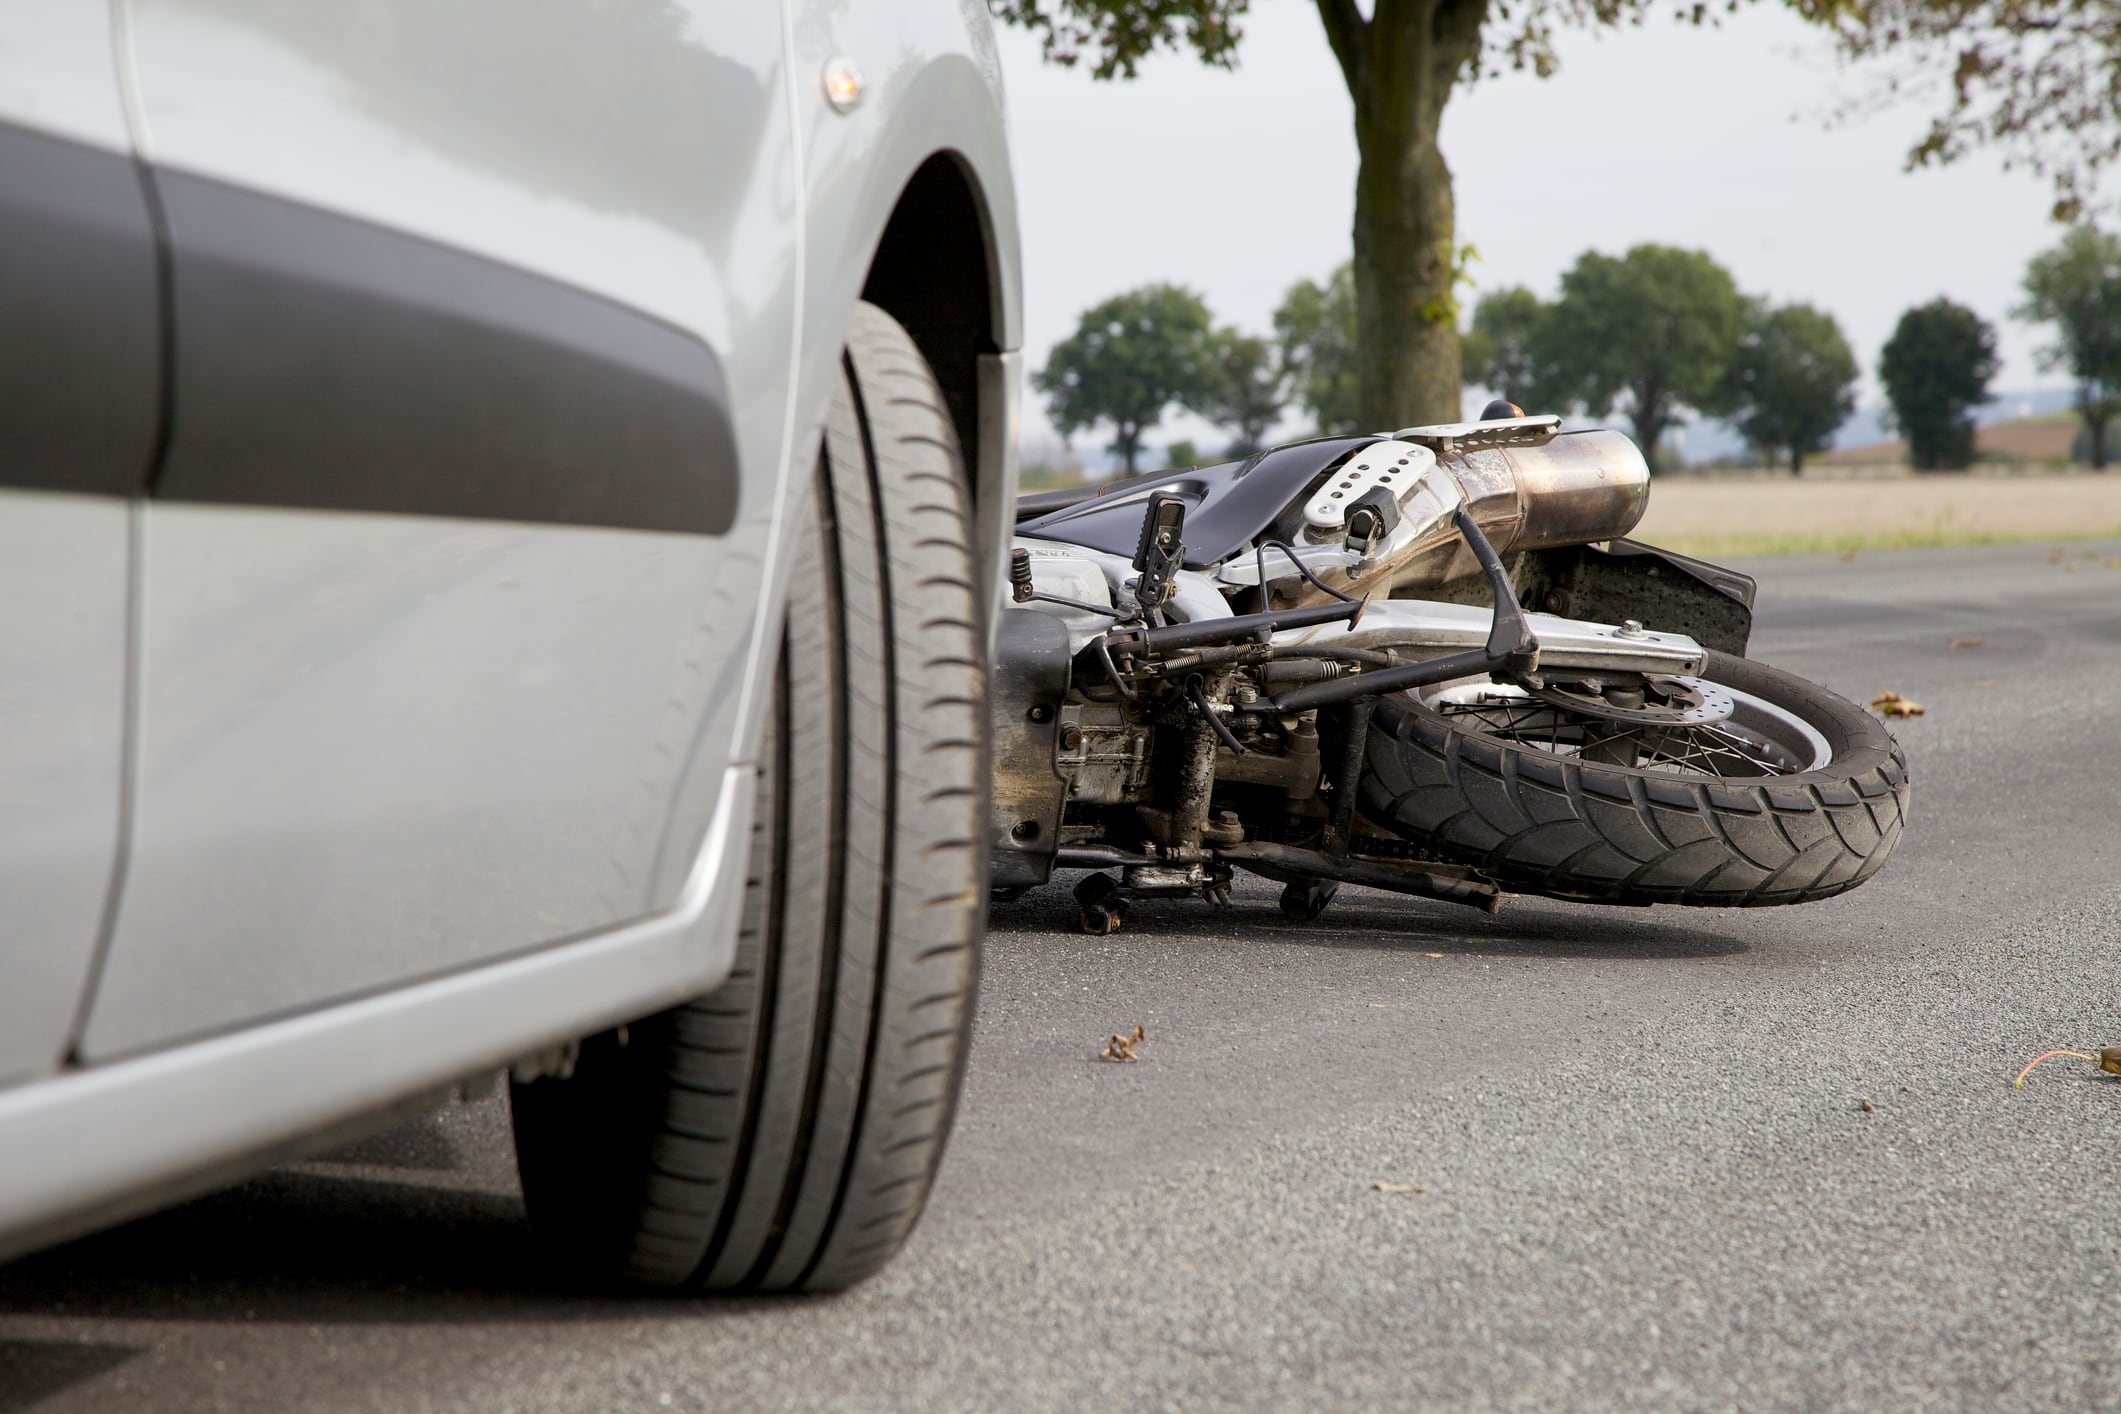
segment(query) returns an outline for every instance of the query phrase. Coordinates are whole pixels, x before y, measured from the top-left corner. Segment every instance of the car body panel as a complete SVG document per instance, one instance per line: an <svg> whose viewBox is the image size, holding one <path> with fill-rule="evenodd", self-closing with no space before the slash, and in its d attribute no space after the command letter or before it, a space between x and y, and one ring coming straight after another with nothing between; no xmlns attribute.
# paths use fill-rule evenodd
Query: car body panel
<svg viewBox="0 0 2121 1414"><path fill-rule="evenodd" d="M0 638L0 909L0 1083L57 1068L68 1048L79 1000L90 971L120 844L128 593L128 504L115 498L0 490L0 594L8 629Z"/></svg>
<svg viewBox="0 0 2121 1414"><path fill-rule="evenodd" d="M169 232L175 376L172 431L144 525L136 812L127 882L83 1042L92 1062L312 1006L629 921L670 903L672 857L690 858L714 790L734 750L732 692L751 656L752 541L783 478L786 351L794 332L793 169L777 15L736 1L687 7L295 6L234 0L130 0L126 70Z"/></svg>
<svg viewBox="0 0 2121 1414"><path fill-rule="evenodd" d="M150 593L143 608L138 783L126 887L82 1049L90 1061L607 927L667 903L650 892L678 767L727 691L692 637L674 630L668 605L711 606L717 570L682 536L393 516L167 504L150 517L143 553Z"/></svg>
<svg viewBox="0 0 2121 1414"><path fill-rule="evenodd" d="M158 295L153 228L131 152L114 59L108 7L60 0L21 0L0 35L0 621L0 983L0 1085L58 1069L69 1049L80 999L90 974L122 840L131 507L124 498L144 484L154 453L160 395Z"/></svg>
<svg viewBox="0 0 2121 1414"><path fill-rule="evenodd" d="M113 27L117 5L66 0L9 0L6 26L0 26L0 121L131 157L132 141L118 76L118 52Z"/></svg>
<svg viewBox="0 0 2121 1414"><path fill-rule="evenodd" d="M506 0L375 0L359 5L305 5L276 0L122 0L141 154L153 164L424 238L644 310L695 334L717 350L785 347L791 296L786 234L795 210L779 5L751 0L631 0L525 6ZM774 390L760 390L772 422L781 409Z"/></svg>
<svg viewBox="0 0 2121 1414"><path fill-rule="evenodd" d="M940 154L961 166L976 197L990 282L991 348L979 355L980 433L976 445L962 448L973 467L981 571L997 609L1016 486L1022 304L1020 244L1000 66L990 19L982 0L925 0L893 6L847 6L824 0L797 0L791 24L792 76L804 178L805 273L798 358L793 372L792 447L817 445L839 360L839 343L893 209L924 164ZM862 100L844 113L822 101L825 68L836 61L848 61L862 78ZM797 483L777 518L775 544L785 543L802 491ZM790 565L778 554L770 568L771 604L780 603ZM762 660L755 660L746 700L756 708Z"/></svg>
<svg viewBox="0 0 2121 1414"><path fill-rule="evenodd" d="M0 1258L179 1198L403 1112L457 1081L705 992L728 976L750 853L756 727L780 628L791 541L844 328L887 227L921 164L946 153L976 192L993 327L980 331L973 445L983 553L997 586L1014 480L1020 296L1015 218L991 29L981 0L917 0L854 14L834 0L519 7L488 0L308 7L254 0L117 0L110 10L34 0L43 53L67 24L78 39L38 126L134 156L172 201L169 307L206 294L218 238L185 197L212 188L427 247L672 330L716 360L740 479L726 531L658 527L649 513L582 515L563 483L508 508L447 501L465 486L319 475L311 451L342 468L362 419L340 420L331 442L233 473L284 428L242 434L236 411L195 404L223 449L188 464L185 418L172 420L166 482L141 499L40 497L102 506L106 547L68 556L99 595L105 676L54 692L53 701L112 695L104 800L120 800L126 609L133 615L138 821L87 1042L58 1073L0 1090ZM896 77L849 116L829 110L816 79L829 50ZM103 62L129 77L126 101L68 116L64 89ZM324 340L293 361L373 378L383 357ZM525 334L513 298L482 323ZM312 426L343 411L313 399Z"/></svg>
<svg viewBox="0 0 2121 1414"><path fill-rule="evenodd" d="M749 854L748 833L756 774L731 767L693 872L670 909L599 936L197 1042L0 1091L0 1260L217 1185L383 1118L456 1079L476 1079L529 1050L662 1009L710 987L728 974Z"/></svg>
<svg viewBox="0 0 2121 1414"><path fill-rule="evenodd" d="M991 32L955 5L931 4L901 12L879 8L812 7L813 23L796 27L796 81L813 83L832 57L846 55L863 71L868 97L844 116L821 104L808 105L803 154L809 205L801 408L809 415L799 432L814 441L836 357L828 331L843 329L854 302L861 296L867 259L900 193L929 158L944 153L964 168L982 204L991 289L993 352L1018 350L1022 336L1019 237L1013 188L1007 178L1006 122ZM926 17L923 25L910 24L912 13ZM973 47L973 34L983 37L984 47Z"/></svg>

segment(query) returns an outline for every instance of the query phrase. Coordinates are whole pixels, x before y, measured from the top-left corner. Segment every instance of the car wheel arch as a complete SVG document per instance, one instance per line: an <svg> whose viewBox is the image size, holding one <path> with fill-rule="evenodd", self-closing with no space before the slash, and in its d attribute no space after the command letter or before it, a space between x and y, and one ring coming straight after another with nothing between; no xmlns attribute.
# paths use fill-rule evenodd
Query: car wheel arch
<svg viewBox="0 0 2121 1414"><path fill-rule="evenodd" d="M961 444L969 461L980 442L979 355L1000 352L1002 287L994 226L973 170L958 153L942 149L926 158L905 182L877 241L860 297L891 314L907 329L942 385Z"/></svg>

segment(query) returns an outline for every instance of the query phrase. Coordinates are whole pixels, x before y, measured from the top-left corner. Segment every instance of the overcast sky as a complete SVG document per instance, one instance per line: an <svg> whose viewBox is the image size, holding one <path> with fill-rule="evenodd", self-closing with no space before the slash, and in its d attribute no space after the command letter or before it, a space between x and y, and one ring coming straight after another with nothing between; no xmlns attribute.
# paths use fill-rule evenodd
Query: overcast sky
<svg viewBox="0 0 2121 1414"><path fill-rule="evenodd" d="M1902 158L1932 109L1912 101L1851 124L1830 125L1829 115L1873 88L1864 72L1841 69L1822 39L1779 6L1760 5L1701 32L1658 18L1638 30L1562 36L1560 73L1548 80L1514 74L1459 90L1447 110L1442 147L1456 177L1459 240L1478 247L1477 291L1521 283L1552 297L1560 274L1587 247L1616 254L1644 240L1708 250L1746 291L1821 306L1839 319L1865 371L1862 401L1876 402L1876 354L1902 310L1944 293L1996 324L2003 361L1998 391L2057 385L2033 360L2045 333L2009 319L2027 259L2057 239L2044 182L1986 155L1951 168L1902 174ZM1309 0L1255 0L1236 72L1213 71L1178 53L1157 55L1133 82L1095 83L1086 73L1045 66L1030 35L1002 29L1026 262L1027 367L1036 368L1092 302L1145 281L1180 281L1203 294L1219 320L1264 333L1284 289L1298 277L1321 278L1349 254L1355 157L1348 97ZM1026 444L1051 441L1032 394ZM1154 445L1190 429L1177 422L1149 436Z"/></svg>

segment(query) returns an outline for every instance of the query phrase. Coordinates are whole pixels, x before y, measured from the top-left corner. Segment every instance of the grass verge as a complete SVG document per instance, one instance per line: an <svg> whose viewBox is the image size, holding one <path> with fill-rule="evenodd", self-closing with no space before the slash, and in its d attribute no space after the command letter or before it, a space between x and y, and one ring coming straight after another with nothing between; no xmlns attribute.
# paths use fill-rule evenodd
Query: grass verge
<svg viewBox="0 0 2121 1414"><path fill-rule="evenodd" d="M1927 548L1991 544L2055 542L2121 538L2121 526L2070 529L2059 531L1986 531L1940 523L1930 526L1827 532L1717 533L1648 535L1649 542L1685 555L1708 560L1779 555L1858 552L1868 550Z"/></svg>

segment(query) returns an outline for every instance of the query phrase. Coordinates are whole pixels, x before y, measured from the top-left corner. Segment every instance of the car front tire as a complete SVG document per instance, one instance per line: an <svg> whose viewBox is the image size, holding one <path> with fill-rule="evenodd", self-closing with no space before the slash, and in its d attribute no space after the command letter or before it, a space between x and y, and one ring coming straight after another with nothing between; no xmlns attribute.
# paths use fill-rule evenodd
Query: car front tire
<svg viewBox="0 0 2121 1414"><path fill-rule="evenodd" d="M856 309L796 545L771 713L759 767L760 800L735 971L715 993L584 1042L574 1073L511 1087L519 1170L533 1224L582 1271L635 1284L721 1291L829 1291L873 1274L902 1246L922 1211L951 1126L970 1039L985 911L986 680L966 479L944 396L923 357L898 322L866 303Z"/></svg>

